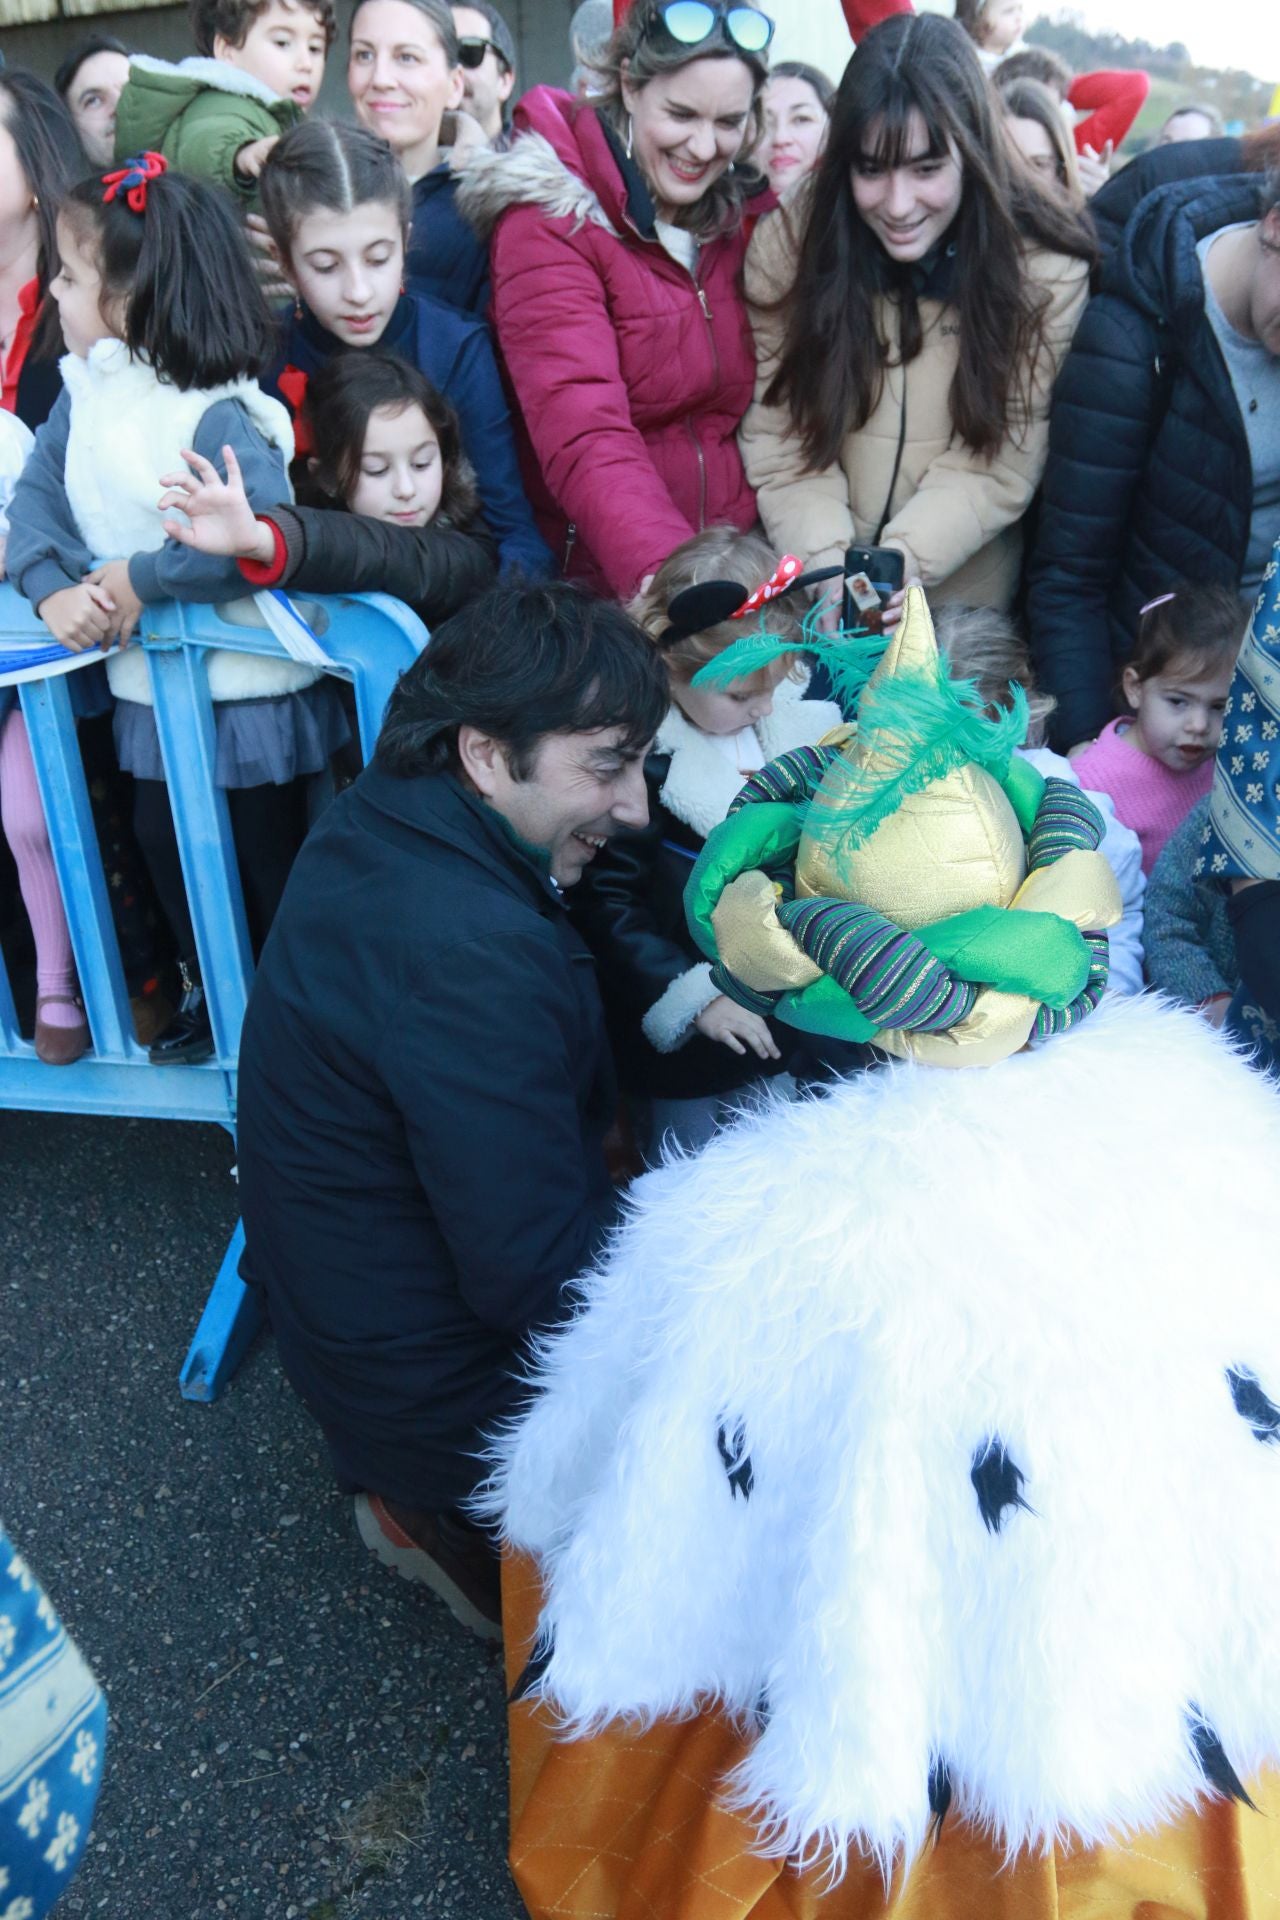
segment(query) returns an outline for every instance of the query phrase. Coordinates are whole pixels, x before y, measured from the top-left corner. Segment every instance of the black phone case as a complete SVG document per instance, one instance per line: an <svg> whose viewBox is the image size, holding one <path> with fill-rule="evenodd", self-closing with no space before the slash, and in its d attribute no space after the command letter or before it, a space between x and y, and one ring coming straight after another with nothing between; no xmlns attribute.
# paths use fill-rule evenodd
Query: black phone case
<svg viewBox="0 0 1280 1920"><path fill-rule="evenodd" d="M882 605L903 584L904 572L903 556L896 549L852 547L846 550L844 564L846 577L861 572L866 574L879 593ZM861 625L861 616L846 588L842 595L842 622L850 628Z"/></svg>

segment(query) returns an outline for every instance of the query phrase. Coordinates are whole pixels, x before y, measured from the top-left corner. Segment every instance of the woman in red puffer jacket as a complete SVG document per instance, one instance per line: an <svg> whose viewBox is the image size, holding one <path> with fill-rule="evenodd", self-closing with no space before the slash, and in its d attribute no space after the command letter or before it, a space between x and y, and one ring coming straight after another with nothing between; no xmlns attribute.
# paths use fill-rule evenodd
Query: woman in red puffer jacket
<svg viewBox="0 0 1280 1920"><path fill-rule="evenodd" d="M515 113L516 140L509 152L472 155L460 184L459 204L480 232L492 234L493 322L523 424L524 479L542 531L568 575L628 600L678 545L711 523L751 528L757 512L737 447L737 428L752 398L755 358L739 280L752 217L772 204L759 176L737 159L758 140L770 21L749 7L736 7L731 20L722 5L638 0L608 47L606 93L586 102L544 87L528 94ZM674 34L704 24L708 31L691 43Z"/></svg>

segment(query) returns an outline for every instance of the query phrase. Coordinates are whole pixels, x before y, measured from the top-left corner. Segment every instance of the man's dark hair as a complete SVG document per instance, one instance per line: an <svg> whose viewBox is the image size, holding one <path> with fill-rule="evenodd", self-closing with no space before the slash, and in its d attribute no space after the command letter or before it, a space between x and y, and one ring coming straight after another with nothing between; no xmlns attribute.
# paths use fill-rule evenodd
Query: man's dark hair
<svg viewBox="0 0 1280 1920"><path fill-rule="evenodd" d="M234 47L243 46L256 18L265 10L271 0L189 0L188 13L193 38L199 54L213 56L215 39L220 37ZM295 0L300 12L315 14L325 34L326 47L331 48L336 36L337 26L334 0Z"/></svg>
<svg viewBox="0 0 1280 1920"><path fill-rule="evenodd" d="M509 25L498 9L487 0L456 0L456 4L461 5L483 16L489 27L489 37L492 41L498 57L508 72L514 73L516 61L515 42Z"/></svg>
<svg viewBox="0 0 1280 1920"><path fill-rule="evenodd" d="M623 728L622 749L638 753L651 741L670 705L669 681L655 649L640 627L620 608L569 584L498 584L436 629L424 653L402 676L392 696L376 750L377 763L388 772L410 778L456 769L458 729L467 724L503 743L513 778L526 779L533 772L541 740L548 735Z"/></svg>
<svg viewBox="0 0 1280 1920"><path fill-rule="evenodd" d="M56 70L53 81L54 90L65 101L80 68L88 60L102 53L112 53L128 57L129 50L122 40L112 34L94 32L79 40Z"/></svg>

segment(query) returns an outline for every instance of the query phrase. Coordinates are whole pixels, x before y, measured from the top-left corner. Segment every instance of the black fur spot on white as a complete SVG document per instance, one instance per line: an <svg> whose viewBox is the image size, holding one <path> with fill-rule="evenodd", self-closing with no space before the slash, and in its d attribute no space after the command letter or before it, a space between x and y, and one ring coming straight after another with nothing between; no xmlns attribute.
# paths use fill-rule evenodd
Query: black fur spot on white
<svg viewBox="0 0 1280 1920"><path fill-rule="evenodd" d="M717 1447L734 1499L740 1491L744 1500L749 1500L754 1484L754 1472L747 1446L744 1426L740 1420L735 1424L731 1434L726 1423L721 1424L717 1432Z"/></svg>
<svg viewBox="0 0 1280 1920"><path fill-rule="evenodd" d="M1010 1507L1033 1511L1020 1492L1025 1478L997 1435L985 1440L976 1450L972 1460L970 1476L977 1495L981 1516L988 1531L994 1533L1000 1531L1006 1509Z"/></svg>
<svg viewBox="0 0 1280 1920"><path fill-rule="evenodd" d="M1192 1746L1207 1782L1222 1797L1237 1800L1257 1811L1227 1756L1216 1734L1194 1707L1188 1713L1189 1734Z"/></svg>
<svg viewBox="0 0 1280 1920"><path fill-rule="evenodd" d="M530 1697L537 1689L554 1655L554 1640L549 1639L536 1641L529 1659L509 1695L509 1704L516 1704Z"/></svg>
<svg viewBox="0 0 1280 1920"><path fill-rule="evenodd" d="M1280 1441L1280 1410L1263 1391L1257 1377L1246 1369L1229 1368L1227 1372L1227 1379L1237 1413L1251 1424L1255 1439L1265 1444Z"/></svg>
<svg viewBox="0 0 1280 1920"><path fill-rule="evenodd" d="M932 1828L935 1841L940 1837L943 1825L952 1801L953 1789L949 1771L944 1762L937 1760L931 1767L928 1779L928 1800L933 1817Z"/></svg>

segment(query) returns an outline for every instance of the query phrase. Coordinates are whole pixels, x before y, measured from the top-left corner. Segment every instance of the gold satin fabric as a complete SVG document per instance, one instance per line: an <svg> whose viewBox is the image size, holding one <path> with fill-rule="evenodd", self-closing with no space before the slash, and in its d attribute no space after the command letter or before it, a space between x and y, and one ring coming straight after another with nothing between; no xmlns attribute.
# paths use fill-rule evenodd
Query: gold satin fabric
<svg viewBox="0 0 1280 1920"><path fill-rule="evenodd" d="M557 1740L548 1711L518 1704L510 1709L512 1870L532 1920L872 1920L1280 1920L1280 1821L1280 1780L1268 1775L1250 1788L1261 1813L1218 1800L1128 1845L1054 1853L1004 1868L999 1850L950 1818L937 1845L927 1846L904 1886L899 1872L887 1894L877 1869L855 1858L839 1887L824 1893L822 1878L752 1854L750 1823L716 1805L715 1785L742 1755L741 1741L723 1719L710 1713L684 1724L661 1723L643 1734L608 1731L581 1743ZM533 1561L514 1554L505 1562L503 1580L508 1683L513 1686L528 1659L541 1597Z"/></svg>

